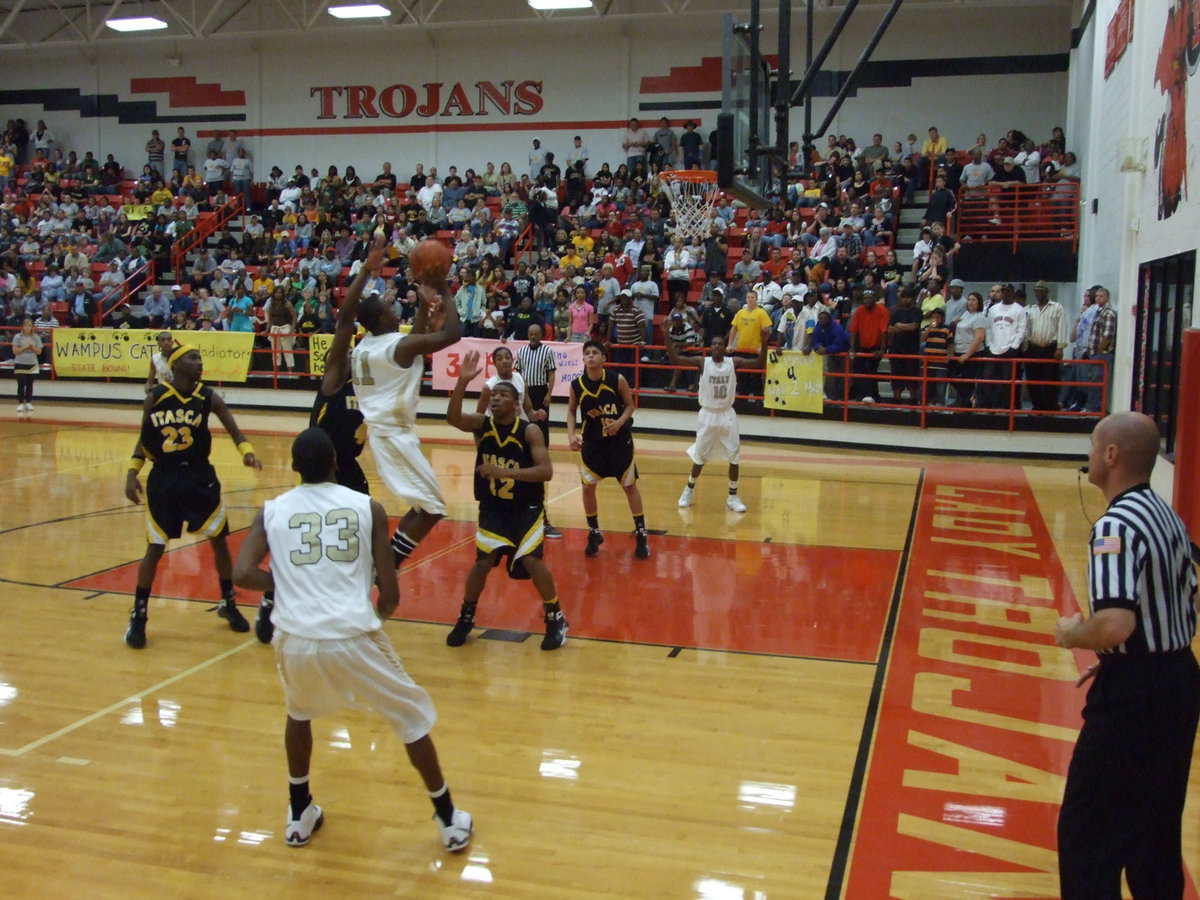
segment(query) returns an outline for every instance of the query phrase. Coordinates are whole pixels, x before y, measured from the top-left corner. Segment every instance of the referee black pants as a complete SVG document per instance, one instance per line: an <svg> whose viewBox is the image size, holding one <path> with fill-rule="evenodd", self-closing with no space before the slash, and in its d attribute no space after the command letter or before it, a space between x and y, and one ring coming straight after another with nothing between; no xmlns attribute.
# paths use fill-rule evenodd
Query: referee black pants
<svg viewBox="0 0 1200 900"><path fill-rule="evenodd" d="M547 385L536 386L527 384L526 388L532 408L535 412L543 408L549 389ZM547 409L547 418L536 423L542 432L546 448L549 449L549 419L548 421L549 410Z"/></svg>
<svg viewBox="0 0 1200 900"><path fill-rule="evenodd" d="M1058 825L1060 883L1063 900L1120 900L1123 869L1135 900L1178 900L1183 896L1184 878L1181 851L1181 826L1193 745L1200 713L1200 670L1190 649L1169 653L1103 657L1083 711L1084 723L1071 760Z"/></svg>

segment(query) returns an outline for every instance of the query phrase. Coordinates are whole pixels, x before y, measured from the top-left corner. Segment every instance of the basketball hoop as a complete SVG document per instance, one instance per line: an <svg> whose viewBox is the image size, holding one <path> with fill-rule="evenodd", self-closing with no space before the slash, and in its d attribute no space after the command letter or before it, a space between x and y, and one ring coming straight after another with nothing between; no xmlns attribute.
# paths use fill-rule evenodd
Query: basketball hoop
<svg viewBox="0 0 1200 900"><path fill-rule="evenodd" d="M674 233L688 240L707 238L709 232L709 225L713 218L716 201L722 195L717 186L717 172L710 170L670 170L660 173L659 177L672 191L672 211L676 225Z"/></svg>

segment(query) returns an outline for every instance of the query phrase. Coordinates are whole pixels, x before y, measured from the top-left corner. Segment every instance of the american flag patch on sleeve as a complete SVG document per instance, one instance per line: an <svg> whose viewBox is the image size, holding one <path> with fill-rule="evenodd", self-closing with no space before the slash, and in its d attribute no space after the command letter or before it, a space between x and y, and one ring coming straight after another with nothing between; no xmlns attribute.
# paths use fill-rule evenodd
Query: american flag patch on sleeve
<svg viewBox="0 0 1200 900"><path fill-rule="evenodd" d="M1120 536L1105 536L1094 539L1091 544L1093 556L1121 553L1122 543Z"/></svg>

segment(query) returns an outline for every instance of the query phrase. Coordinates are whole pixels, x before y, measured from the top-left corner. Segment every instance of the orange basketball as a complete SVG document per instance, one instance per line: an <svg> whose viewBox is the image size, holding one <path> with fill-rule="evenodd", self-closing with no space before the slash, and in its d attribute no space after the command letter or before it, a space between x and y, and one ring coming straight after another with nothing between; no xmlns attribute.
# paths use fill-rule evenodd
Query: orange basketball
<svg viewBox="0 0 1200 900"><path fill-rule="evenodd" d="M452 252L446 244L435 239L428 238L421 241L409 256L409 264L416 279L425 285L440 285L444 284L452 262Z"/></svg>

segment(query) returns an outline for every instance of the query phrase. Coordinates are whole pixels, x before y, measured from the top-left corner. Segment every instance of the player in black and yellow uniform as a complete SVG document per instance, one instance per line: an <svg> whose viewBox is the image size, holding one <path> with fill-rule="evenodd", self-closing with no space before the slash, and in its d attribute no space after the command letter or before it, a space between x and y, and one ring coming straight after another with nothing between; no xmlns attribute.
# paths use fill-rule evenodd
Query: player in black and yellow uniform
<svg viewBox="0 0 1200 900"><path fill-rule="evenodd" d="M336 483L364 494L369 494L369 484L357 460L367 440L367 426L359 409L351 378L350 355L351 345L357 329L356 312L363 288L368 278L382 267L385 253L385 242L376 237L362 267L349 286L340 308L333 338L324 361L324 373L310 416L309 426L320 428L330 436L336 452L337 466ZM271 643L274 632L271 616L274 603L274 591L264 593L255 623L256 636L262 643Z"/></svg>
<svg viewBox="0 0 1200 900"><path fill-rule="evenodd" d="M584 510L589 530L585 555L594 557L604 540L598 524L596 488L600 480L609 477L617 478L625 493L635 525L635 556L644 559L650 556L634 455L632 432L633 398L624 375L604 370L606 355L603 345L595 340L584 343L583 355L585 372L572 381L567 418L568 439L572 450L581 450L581 473ZM583 417L582 440L576 436L576 410Z"/></svg>
<svg viewBox="0 0 1200 900"><path fill-rule="evenodd" d="M168 359L174 383L156 385L146 397L140 436L127 472L125 495L134 503L142 503L142 485L137 475L147 459L154 462L146 486L148 545L138 573L135 601L125 636L126 644L136 649L144 648L148 601L158 564L169 540L180 538L185 522L189 532L207 536L212 543L222 598L217 611L235 632L249 631L248 623L237 608L232 585L232 562L226 539L229 531L219 481L209 459L212 441L208 423L210 413L215 414L232 437L247 467L263 468L220 395L200 383L203 367L201 355L196 346L176 346Z"/></svg>
<svg viewBox="0 0 1200 900"><path fill-rule="evenodd" d="M476 445L474 492L479 508L476 542L477 560L468 573L460 618L446 639L449 646L462 646L474 625L476 607L490 572L506 556L511 579L531 579L542 598L546 630L541 649L554 651L565 642L568 626L558 603L553 577L543 561L544 511L545 484L552 476L552 463L539 427L519 417L519 390L509 381L498 381L491 389L490 414L463 413L463 397L467 385L479 374L480 353L472 350L466 354L448 406L447 418L450 425L473 435Z"/></svg>

